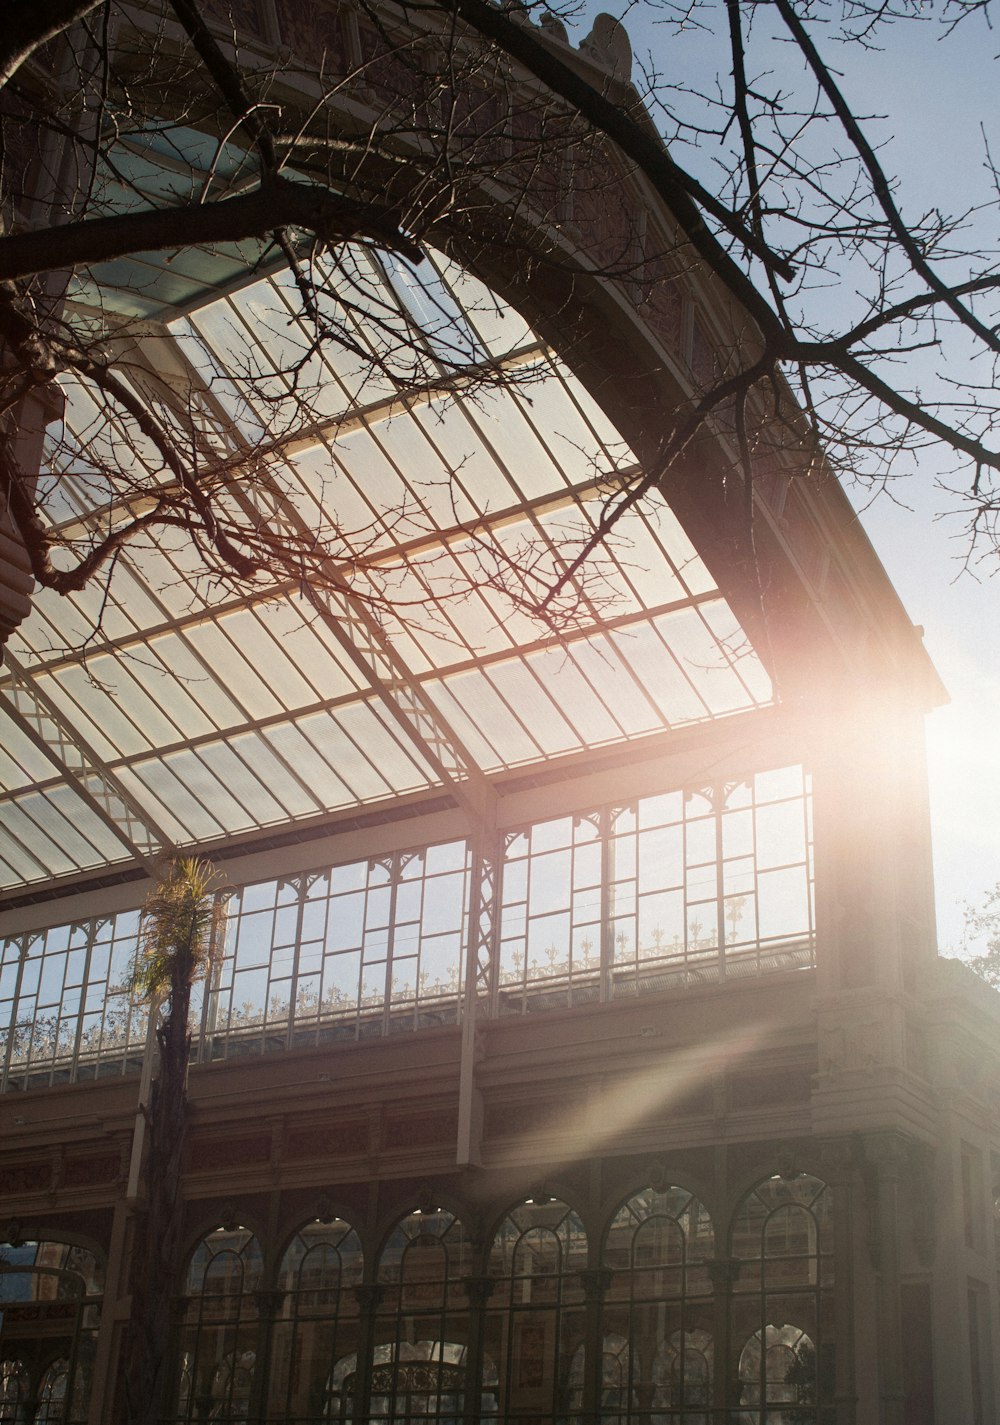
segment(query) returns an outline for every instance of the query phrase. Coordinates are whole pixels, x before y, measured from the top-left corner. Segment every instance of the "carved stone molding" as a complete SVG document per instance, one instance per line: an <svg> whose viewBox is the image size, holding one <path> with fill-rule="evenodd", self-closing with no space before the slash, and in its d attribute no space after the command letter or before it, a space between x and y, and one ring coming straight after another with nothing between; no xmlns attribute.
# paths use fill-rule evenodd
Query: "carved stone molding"
<svg viewBox="0 0 1000 1425"><path fill-rule="evenodd" d="M583 1286L585 1298L588 1302L600 1302L610 1287L614 1277L613 1270L603 1267L582 1269L579 1273L579 1277Z"/></svg>
<svg viewBox="0 0 1000 1425"><path fill-rule="evenodd" d="M670 1185L669 1176L665 1165L659 1161L654 1161L646 1168L644 1176L649 1187L657 1192L661 1192Z"/></svg>
<svg viewBox="0 0 1000 1425"><path fill-rule="evenodd" d="M934 1150L927 1145L913 1144L911 1152L911 1190L913 1198L913 1214L912 1237L918 1261L923 1268L929 1269L933 1266L937 1242L937 1230L933 1178Z"/></svg>
<svg viewBox="0 0 1000 1425"><path fill-rule="evenodd" d="M707 1260L705 1264L715 1292L725 1291L732 1287L738 1279L742 1263L738 1258L718 1258Z"/></svg>
<svg viewBox="0 0 1000 1425"><path fill-rule="evenodd" d="M378 1283L357 1285L353 1288L354 1294L362 1313L375 1313L383 1297L383 1287Z"/></svg>
<svg viewBox="0 0 1000 1425"><path fill-rule="evenodd" d="M496 1279L490 1276L482 1275L477 1276L473 1275L462 1278L462 1285L471 1304L476 1305L484 1305L492 1296L497 1284Z"/></svg>
<svg viewBox="0 0 1000 1425"><path fill-rule="evenodd" d="M428 1214L438 1210L439 1204L434 1185L430 1182L425 1180L418 1184L415 1195L416 1205L422 1213Z"/></svg>
<svg viewBox="0 0 1000 1425"><path fill-rule="evenodd" d="M898 1181L906 1172L910 1165L911 1153L911 1141L902 1134L891 1129L883 1132L864 1134L864 1143L865 1154L868 1160L875 1168L880 1181Z"/></svg>
<svg viewBox="0 0 1000 1425"><path fill-rule="evenodd" d="M286 1295L286 1291L274 1289L254 1291L253 1296L259 1315L266 1320L272 1319L279 1314Z"/></svg>
<svg viewBox="0 0 1000 1425"><path fill-rule="evenodd" d="M833 1187L849 1185L857 1165L858 1156L856 1144L852 1140L838 1139L820 1143L819 1169L824 1181Z"/></svg>
<svg viewBox="0 0 1000 1425"><path fill-rule="evenodd" d="M232 1201L228 1200L222 1206L219 1215L219 1227L226 1232L233 1231L240 1225L236 1209Z"/></svg>
<svg viewBox="0 0 1000 1425"><path fill-rule="evenodd" d="M779 1147L776 1157L776 1165L781 1178L786 1181L796 1177L798 1170L795 1151L789 1144L784 1144Z"/></svg>
<svg viewBox="0 0 1000 1425"><path fill-rule="evenodd" d="M3 1231L3 1235L2 1240L14 1248L18 1248L24 1244L25 1239L23 1235L21 1222L16 1218L12 1218L7 1223Z"/></svg>

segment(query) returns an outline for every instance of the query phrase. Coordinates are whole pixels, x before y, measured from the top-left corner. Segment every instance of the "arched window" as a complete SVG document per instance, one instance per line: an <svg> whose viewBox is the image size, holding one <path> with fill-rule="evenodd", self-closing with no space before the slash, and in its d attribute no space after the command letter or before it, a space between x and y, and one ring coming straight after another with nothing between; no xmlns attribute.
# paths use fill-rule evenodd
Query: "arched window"
<svg viewBox="0 0 1000 1425"><path fill-rule="evenodd" d="M739 1391L740 1425L816 1425L824 1418L822 1407L831 1405L834 1380L833 1287L833 1208L831 1188L807 1173L785 1177L777 1175L757 1185L743 1200L734 1219L732 1253L741 1263L731 1296L733 1365Z"/></svg>
<svg viewBox="0 0 1000 1425"><path fill-rule="evenodd" d="M363 1264L362 1249L357 1233L344 1220L338 1219L328 1222L315 1221L304 1226L291 1241L280 1263L277 1285L280 1299L271 1335L268 1420L310 1422L340 1416L342 1400L327 1401L331 1364L348 1352L357 1350L358 1303L352 1288L361 1281Z"/></svg>
<svg viewBox="0 0 1000 1425"><path fill-rule="evenodd" d="M215 1230L200 1242L191 1257L183 1285L179 1351L180 1364L176 1419L183 1422L202 1420L245 1422L248 1417L256 1363L258 1310L255 1293L261 1282L262 1258L257 1240L247 1228L240 1227Z"/></svg>
<svg viewBox="0 0 1000 1425"><path fill-rule="evenodd" d="M0 1422L38 1421L74 1425L86 1421L103 1283L103 1264L94 1253L82 1247L55 1240L33 1240L0 1246L0 1345L4 1359L0 1368Z"/></svg>
<svg viewBox="0 0 1000 1425"><path fill-rule="evenodd" d="M815 1344L806 1333L791 1325L775 1326L770 1324L749 1339L740 1354L739 1375L742 1404L768 1407L767 1420L785 1425L803 1425L816 1419L817 1367ZM741 1417L755 1422L759 1415L752 1413Z"/></svg>
<svg viewBox="0 0 1000 1425"><path fill-rule="evenodd" d="M654 1403L661 1400L673 1407L670 1417L682 1420L685 1425L706 1425L712 1403L714 1344L712 1334L706 1329L696 1327L687 1331L675 1331L662 1343L653 1360Z"/></svg>
<svg viewBox="0 0 1000 1425"><path fill-rule="evenodd" d="M23 1360L7 1358L0 1360L0 1422L4 1425L27 1425L27 1403L29 1396L29 1377L27 1367Z"/></svg>
<svg viewBox="0 0 1000 1425"><path fill-rule="evenodd" d="M67 1418L66 1409L70 1364L67 1358L59 1358L50 1364L42 1375L38 1390L38 1404L34 1419L35 1425L65 1425Z"/></svg>
<svg viewBox="0 0 1000 1425"><path fill-rule="evenodd" d="M498 1280L486 1314L486 1355L498 1363L498 1415L509 1422L529 1418L537 1424L566 1420L571 1413L584 1371L584 1292L580 1273L587 1265L587 1239L580 1217L560 1201L530 1200L513 1209L501 1224L492 1244L489 1273Z"/></svg>
<svg viewBox="0 0 1000 1425"><path fill-rule="evenodd" d="M662 1189L646 1189L627 1200L612 1219L605 1246L604 1265L613 1272L604 1300L603 1327L605 1360L614 1341L628 1341L627 1363L628 1385L622 1396L618 1418L630 1422L682 1420L688 1425L706 1425L711 1399L713 1368L712 1288L706 1263L715 1256L714 1233L709 1215L699 1200L681 1186Z"/></svg>
<svg viewBox="0 0 1000 1425"><path fill-rule="evenodd" d="M444 1209L411 1212L391 1233L380 1255L377 1280L381 1289L373 1359L370 1419L373 1425L381 1422L460 1421L464 1406L466 1356L468 1340L468 1298L462 1281L473 1272L472 1249L460 1221Z"/></svg>

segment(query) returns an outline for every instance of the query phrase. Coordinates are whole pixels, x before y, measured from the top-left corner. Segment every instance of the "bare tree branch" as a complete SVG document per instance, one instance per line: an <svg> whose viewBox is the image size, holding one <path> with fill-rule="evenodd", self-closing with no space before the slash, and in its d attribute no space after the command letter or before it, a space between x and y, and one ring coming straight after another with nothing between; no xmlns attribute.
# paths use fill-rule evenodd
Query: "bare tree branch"
<svg viewBox="0 0 1000 1425"><path fill-rule="evenodd" d="M295 227L311 233L322 244L369 239L418 263L423 252L399 230L397 217L371 203L359 202L314 185L290 181L276 174L267 174L252 192L218 201L171 206L86 220L0 238L0 281L109 260L132 253L264 238L278 227Z"/></svg>
<svg viewBox="0 0 1000 1425"><path fill-rule="evenodd" d="M19 68L34 52L98 6L103 0L14 0L5 7L0 35L0 88L12 78Z"/></svg>

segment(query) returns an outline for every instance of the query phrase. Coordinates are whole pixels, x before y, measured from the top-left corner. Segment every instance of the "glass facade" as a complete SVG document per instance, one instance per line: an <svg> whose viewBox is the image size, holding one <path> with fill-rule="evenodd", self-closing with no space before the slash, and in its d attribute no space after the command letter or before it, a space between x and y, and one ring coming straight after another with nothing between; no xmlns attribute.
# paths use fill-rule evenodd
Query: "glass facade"
<svg viewBox="0 0 1000 1425"><path fill-rule="evenodd" d="M264 1260L257 1238L245 1227L215 1230L199 1244L189 1263L184 1282L178 1348L179 1371L176 1383L176 1409L172 1418L179 1422L208 1419L246 1421L249 1417L258 1361L259 1290Z"/></svg>
<svg viewBox="0 0 1000 1425"><path fill-rule="evenodd" d="M402 1419L417 1425L423 1421L462 1421L464 1411L469 1334L469 1299L464 1284L474 1269L474 1246L460 1221L449 1211L440 1209L412 1212L392 1230L379 1257L375 1314L375 1334L368 1415L371 1425L385 1425Z"/></svg>
<svg viewBox="0 0 1000 1425"><path fill-rule="evenodd" d="M812 966L813 949L811 801L808 775L793 766L686 791L677 790L533 824L504 838L499 915L488 936L493 957L488 1011L508 1015ZM460 1015L471 893L471 858L466 841L450 841L244 886L228 896L225 929L207 986L196 986L192 1002L193 1054L202 1061L454 1024ZM0 941L0 1013L3 1087L20 1089L134 1071L142 1065L147 1014L129 990L140 913L128 912Z"/></svg>
<svg viewBox="0 0 1000 1425"><path fill-rule="evenodd" d="M270 1366L267 1390L269 1420L295 1422L300 1425L342 1416L349 1393L347 1378L356 1365L358 1347L359 1303L354 1290L362 1281L363 1255L357 1232L338 1217L326 1222L313 1221L297 1232L283 1254L278 1272L274 1319L271 1334Z"/></svg>
<svg viewBox="0 0 1000 1425"><path fill-rule="evenodd" d="M466 843L454 842L336 866L326 871L243 887L229 900L225 941L208 1003L204 1029L207 1056L293 1045L299 1046L455 1021L460 994L464 927L469 895Z"/></svg>
<svg viewBox="0 0 1000 1425"><path fill-rule="evenodd" d="M581 1215L565 1201L541 1195L510 1206L489 1239L477 1241L454 1212L443 1208L415 1209L396 1222L369 1264L362 1257L362 1230L338 1218L307 1223L272 1257L247 1228L218 1229L198 1243L184 1276L174 1363L174 1420L185 1425L205 1419L315 1425L331 1419L380 1425L491 1420L535 1425L579 1425L598 1419L620 1425L706 1425L724 1416L735 1425L827 1425L833 1419L832 1190L816 1177L800 1173L764 1179L740 1199L727 1223L714 1223L704 1203L680 1184L640 1189L589 1230ZM6 1393L16 1400L21 1366L13 1356L6 1365ZM729 1338L728 1360L715 1351L720 1329Z"/></svg>
<svg viewBox="0 0 1000 1425"><path fill-rule="evenodd" d="M815 1177L801 1172L793 1177L775 1176L757 1185L741 1202L732 1227L731 1248L739 1267L732 1293L732 1372L738 1384L740 1408L735 1418L743 1425L832 1425L831 1403L834 1375L833 1270L833 1195L831 1189Z"/></svg>
<svg viewBox="0 0 1000 1425"><path fill-rule="evenodd" d="M129 990L140 918L137 910L0 941L0 1087L21 1089L138 1070L145 1050L147 1014Z"/></svg>
<svg viewBox="0 0 1000 1425"><path fill-rule="evenodd" d="M102 1261L90 1250L63 1241L42 1239L0 1245L0 1421L14 1425L86 1425L104 1281Z"/></svg>
<svg viewBox="0 0 1000 1425"><path fill-rule="evenodd" d="M708 1425L713 1398L714 1340L713 1290L708 1268L715 1255L714 1229L707 1210L693 1195L677 1186L662 1190L648 1189L633 1196L617 1211L607 1234L604 1263L611 1274L606 1294L603 1326L602 1409L620 1425L681 1420L687 1425Z"/></svg>
<svg viewBox="0 0 1000 1425"><path fill-rule="evenodd" d="M489 1274L497 1284L487 1304L483 1385L496 1371L497 1413L503 1421L558 1420L577 1414L583 1405L581 1373L586 1333L584 1281L581 1275L588 1263L588 1239L579 1215L557 1199L538 1198L517 1206L503 1220L494 1238L489 1260Z"/></svg>
<svg viewBox="0 0 1000 1425"><path fill-rule="evenodd" d="M541 822L508 837L505 853L499 973L500 1013L522 1012L530 1003L579 1003L811 964L813 936L810 803L808 779L799 767L755 774L744 781L644 797L624 806L605 806L587 814Z"/></svg>

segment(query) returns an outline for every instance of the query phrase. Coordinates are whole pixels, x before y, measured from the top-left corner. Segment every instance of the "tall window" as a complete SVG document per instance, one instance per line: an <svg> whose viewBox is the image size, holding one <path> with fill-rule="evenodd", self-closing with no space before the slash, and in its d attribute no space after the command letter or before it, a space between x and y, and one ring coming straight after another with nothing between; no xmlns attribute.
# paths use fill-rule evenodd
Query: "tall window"
<svg viewBox="0 0 1000 1425"><path fill-rule="evenodd" d="M833 1279L833 1208L831 1188L806 1173L789 1177L775 1176L757 1185L742 1201L734 1221L732 1252L741 1265L732 1293L732 1341L734 1373L738 1381L741 1425L826 1425L834 1387Z"/></svg>
<svg viewBox="0 0 1000 1425"><path fill-rule="evenodd" d="M647 1189L630 1198L618 1211L610 1226L604 1254L605 1265L613 1271L603 1304L603 1409L614 1407L611 1418L625 1422L684 1421L686 1425L708 1425L713 1375L712 1289L706 1263L716 1255L711 1221L705 1207L684 1188L670 1187L663 1190Z"/></svg>
<svg viewBox="0 0 1000 1425"><path fill-rule="evenodd" d="M300 1230L286 1249L278 1272L278 1310L271 1333L268 1419L307 1425L341 1415L342 1400L329 1400L331 1365L344 1355L357 1352L358 1303L352 1288L361 1282L363 1262L359 1235L345 1222L337 1218L330 1222L311 1222Z"/></svg>
<svg viewBox="0 0 1000 1425"><path fill-rule="evenodd" d="M14 1357L0 1358L0 1421L5 1425L24 1425L27 1420L27 1403L29 1398L30 1384L27 1366L23 1360Z"/></svg>
<svg viewBox="0 0 1000 1425"><path fill-rule="evenodd" d="M130 977L136 949L139 911L129 911L0 941L0 1088L29 1088L139 1069L146 1038L146 1009L132 1000Z"/></svg>
<svg viewBox="0 0 1000 1425"><path fill-rule="evenodd" d="M558 1005L621 997L666 987L807 966L812 963L812 846L809 782L801 767L787 767L685 791L679 790L539 823L509 836L504 861L499 979L499 1013L523 1013L530 1005Z"/></svg>
<svg viewBox="0 0 1000 1425"><path fill-rule="evenodd" d="M471 1246L460 1221L443 1209L409 1213L390 1234L379 1259L378 1282L381 1289L373 1359L370 1416L372 1425L461 1420L464 1406L465 1372L468 1341L468 1300L463 1281L474 1269Z"/></svg>
<svg viewBox="0 0 1000 1425"><path fill-rule="evenodd" d="M327 870L246 886L230 899L224 950L207 1007L207 1052L216 1057L382 1034L456 1020L460 991L463 928L467 898L467 851L465 842L452 842L335 866Z"/></svg>
<svg viewBox="0 0 1000 1425"><path fill-rule="evenodd" d="M545 820L507 835L503 856L499 936L491 1010L502 1015L620 997L813 964L811 788L801 767L788 767ZM366 1038L458 1022L472 875L468 845L460 840L417 847L242 886L227 899L226 927L209 984L195 986L190 1015L195 1055L202 1060ZM139 1070L145 1049L148 1014L129 989L141 912L130 912L0 940L0 1091Z"/></svg>
<svg viewBox="0 0 1000 1425"><path fill-rule="evenodd" d="M175 1419L184 1422L207 1419L243 1423L248 1420L256 1365L258 1308L254 1294L261 1284L262 1258L257 1240L247 1228L239 1227L214 1231L201 1241L192 1255L184 1280L180 1333L180 1378Z"/></svg>
<svg viewBox="0 0 1000 1425"><path fill-rule="evenodd" d="M580 1272L587 1267L587 1240L581 1220L565 1203L553 1200L530 1200L511 1210L495 1235L490 1258L490 1274L498 1280L486 1314L486 1371L497 1362L497 1413L505 1422L530 1421L535 1425L564 1421L577 1412L580 1376L584 1368L584 1293Z"/></svg>
<svg viewBox="0 0 1000 1425"><path fill-rule="evenodd" d="M38 1391L38 1403L34 1418L34 1425L66 1425L67 1420L73 1418L80 1419L86 1417L71 1409L67 1417L67 1401L70 1367L68 1359L61 1358L49 1364L40 1380Z"/></svg>

